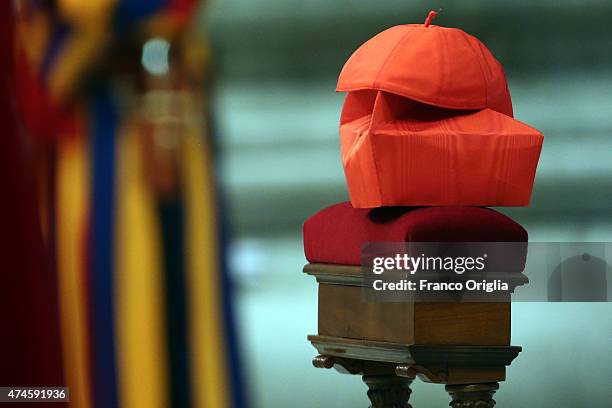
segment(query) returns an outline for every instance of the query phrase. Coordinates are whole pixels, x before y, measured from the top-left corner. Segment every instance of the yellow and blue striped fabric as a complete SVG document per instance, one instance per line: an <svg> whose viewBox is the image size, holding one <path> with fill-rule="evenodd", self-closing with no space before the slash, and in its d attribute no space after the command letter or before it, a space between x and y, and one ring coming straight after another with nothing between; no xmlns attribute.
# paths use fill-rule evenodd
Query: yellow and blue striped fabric
<svg viewBox="0 0 612 408"><path fill-rule="evenodd" d="M218 408L247 406L242 382L235 338L230 285L225 266L225 241L224 216L217 187L211 137L200 120L188 126L181 133L179 193L172 202L161 198L152 189L143 170L142 125L137 113L126 114L118 109L120 102L112 90L114 78L99 75L101 64L112 64L113 58L99 58L112 51L113 32L134 30L148 18L158 20L163 13L193 10L191 0L144 1L128 0L92 1L88 10L75 0L57 0L52 8L37 9L36 16L47 13L47 18L30 21L30 29L39 21L45 26L20 33L38 33L36 41L44 46L28 51L37 58L30 58L50 100L59 103L69 102L80 107L74 114L80 124L69 135L58 129L53 140L56 156L54 203L47 203L55 212L61 327L66 382L71 390L71 407L87 408L186 407Z"/></svg>

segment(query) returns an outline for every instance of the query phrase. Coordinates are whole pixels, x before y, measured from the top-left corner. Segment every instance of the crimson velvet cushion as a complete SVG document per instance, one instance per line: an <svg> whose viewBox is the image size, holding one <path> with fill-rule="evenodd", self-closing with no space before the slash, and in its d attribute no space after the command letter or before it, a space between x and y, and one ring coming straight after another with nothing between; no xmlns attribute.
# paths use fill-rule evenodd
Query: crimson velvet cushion
<svg viewBox="0 0 612 408"><path fill-rule="evenodd" d="M488 208L460 206L428 207L384 207L372 209L353 208L349 202L343 202L329 207L320 211L308 219L303 225L303 235L305 254L308 261L312 263L324 263L354 265L361 265L361 244L369 242L528 242L528 233L521 225L504 215Z"/></svg>

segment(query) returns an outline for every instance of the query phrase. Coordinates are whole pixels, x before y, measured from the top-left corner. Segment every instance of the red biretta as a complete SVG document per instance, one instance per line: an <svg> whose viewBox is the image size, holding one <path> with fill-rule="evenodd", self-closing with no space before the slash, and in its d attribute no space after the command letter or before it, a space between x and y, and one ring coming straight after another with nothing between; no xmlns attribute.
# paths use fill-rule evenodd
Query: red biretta
<svg viewBox="0 0 612 408"><path fill-rule="evenodd" d="M431 25L432 11L425 23L395 26L377 35L358 48L346 63L339 77L337 91L348 92L341 115L340 126L341 153L352 205L357 208L369 208L383 206L429 205L524 206L529 203L543 138L539 131L514 119L510 95L502 66L479 40L459 29Z"/></svg>

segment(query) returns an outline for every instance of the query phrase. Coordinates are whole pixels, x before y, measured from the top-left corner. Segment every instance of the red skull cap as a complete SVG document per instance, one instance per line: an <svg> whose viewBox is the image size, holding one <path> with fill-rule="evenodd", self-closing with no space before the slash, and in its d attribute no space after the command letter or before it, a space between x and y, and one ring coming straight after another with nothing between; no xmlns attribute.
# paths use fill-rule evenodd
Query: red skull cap
<svg viewBox="0 0 612 408"><path fill-rule="evenodd" d="M357 49L345 64L339 77L336 91L352 91L369 89L386 91L424 103L450 109L480 109L489 108L509 116L513 116L511 97L508 90L505 74L501 65L484 45L476 38L459 29L442 27L428 24L435 15L433 11L424 24L413 24L394 26L373 37Z"/></svg>

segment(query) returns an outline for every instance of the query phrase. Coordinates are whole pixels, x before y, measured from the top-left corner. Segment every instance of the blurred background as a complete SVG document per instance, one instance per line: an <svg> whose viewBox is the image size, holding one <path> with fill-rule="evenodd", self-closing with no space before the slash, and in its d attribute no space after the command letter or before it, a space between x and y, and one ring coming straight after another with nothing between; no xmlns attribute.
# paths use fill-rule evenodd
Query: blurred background
<svg viewBox="0 0 612 408"><path fill-rule="evenodd" d="M611 241L612 233L612 3L605 0L484 1L250 0L181 1L92 1L90 5L69 0L48 1L17 1L23 31L16 30L17 50L26 49L19 83L35 84L20 93L36 159L37 184L48 201L40 213L47 248L56 244L56 258L61 348L72 355L62 362L76 393L73 406L331 407L368 406L364 385L359 378L313 368L310 361L317 354L305 336L316 332L316 282L303 273L302 222L320 209L348 198L340 157L338 123L343 96L334 92L336 78L348 56L365 40L395 24L422 22L430 9L444 8L434 24L460 28L481 39L506 68L516 118L544 132L545 138L530 208L499 208L526 228L532 241ZM499 406L610 407L612 377L612 303L514 303L512 344L524 346L496 397ZM442 387L415 381L411 402L416 407L447 406L448 398ZM70 33L74 35L75 54L48 51L59 49ZM55 185L56 196L48 199L48 185Z"/></svg>

